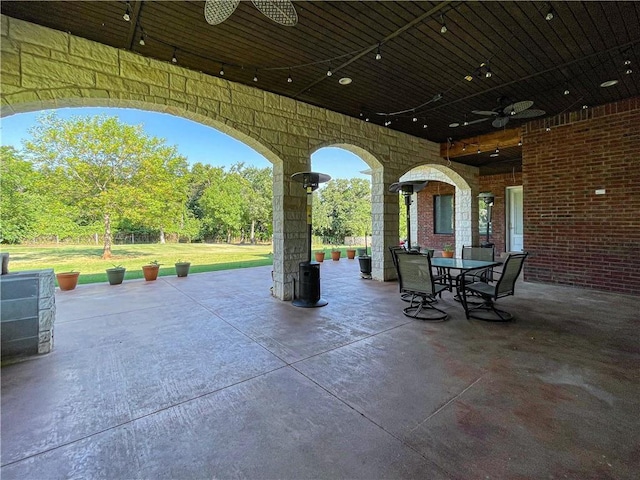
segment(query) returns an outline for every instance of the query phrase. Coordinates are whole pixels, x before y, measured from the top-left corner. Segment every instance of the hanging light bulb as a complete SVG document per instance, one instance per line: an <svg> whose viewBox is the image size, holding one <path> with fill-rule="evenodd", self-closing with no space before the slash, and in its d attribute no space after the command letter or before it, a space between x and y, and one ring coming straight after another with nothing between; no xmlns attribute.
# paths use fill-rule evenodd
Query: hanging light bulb
<svg viewBox="0 0 640 480"><path fill-rule="evenodd" d="M140 38L139 43L141 46L145 46L144 33L142 33Z"/></svg>
<svg viewBox="0 0 640 480"><path fill-rule="evenodd" d="M413 122L417 122L418 120L418 118L417 117L413 117L412 120Z"/></svg>
<svg viewBox="0 0 640 480"><path fill-rule="evenodd" d="M377 52L375 56L376 61L377 60L381 60L382 58L382 56L380 50L380 44L378 44Z"/></svg>
<svg viewBox="0 0 640 480"><path fill-rule="evenodd" d="M333 75L332 70L331 72L331 68L329 68L326 73L327 76L329 77Z"/></svg>
<svg viewBox="0 0 640 480"><path fill-rule="evenodd" d="M563 93L564 95L568 95L570 94L570 90L567 88L566 87Z"/></svg>
<svg viewBox="0 0 640 480"><path fill-rule="evenodd" d="M554 16L554 11L552 7L550 6L549 5L549 9L545 16L545 20L548 21L549 21L553 20Z"/></svg>
<svg viewBox="0 0 640 480"><path fill-rule="evenodd" d="M495 153L499 153L499 148L500 147L496 146Z"/></svg>
<svg viewBox="0 0 640 480"><path fill-rule="evenodd" d="M463 152L466 151L466 145L467 144L463 143L463 147L462 150Z"/></svg>
<svg viewBox="0 0 640 480"><path fill-rule="evenodd" d="M423 124L423 127L421 128L425 129L429 126L427 124Z"/></svg>
<svg viewBox="0 0 640 480"><path fill-rule="evenodd" d="M518 143L518 146L522 146L523 143L521 138Z"/></svg>
<svg viewBox="0 0 640 480"><path fill-rule="evenodd" d="M287 78L287 82L290 83L294 82L293 81L290 71Z"/></svg>
<svg viewBox="0 0 640 480"><path fill-rule="evenodd" d="M481 150L479 147L477 150L477 154L481 154Z"/></svg>
<svg viewBox="0 0 640 480"><path fill-rule="evenodd" d="M220 76L224 76L225 74L224 69L224 65L222 64L220 68L220 71L219 72Z"/></svg>
<svg viewBox="0 0 640 480"><path fill-rule="evenodd" d="M127 2L126 7L126 11L123 15L123 19L127 22L131 21L130 20L130 6L129 2Z"/></svg>
<svg viewBox="0 0 640 480"><path fill-rule="evenodd" d="M176 56L176 52L177 50L175 47L174 50L173 54L172 59L171 58L172 63L176 64L178 61Z"/></svg>
<svg viewBox="0 0 640 480"><path fill-rule="evenodd" d="M257 70L256 68L253 79L254 82L258 82L258 77Z"/></svg>
<svg viewBox="0 0 640 480"><path fill-rule="evenodd" d="M445 16L441 15L441 24L440 33L443 34L447 32L448 30L445 23L444 17Z"/></svg>
<svg viewBox="0 0 640 480"><path fill-rule="evenodd" d="M491 78L492 76L492 72L488 63L486 67L485 78Z"/></svg>
<svg viewBox="0 0 640 480"><path fill-rule="evenodd" d="M624 72L628 75L633 73L633 70L630 68L629 68Z"/></svg>

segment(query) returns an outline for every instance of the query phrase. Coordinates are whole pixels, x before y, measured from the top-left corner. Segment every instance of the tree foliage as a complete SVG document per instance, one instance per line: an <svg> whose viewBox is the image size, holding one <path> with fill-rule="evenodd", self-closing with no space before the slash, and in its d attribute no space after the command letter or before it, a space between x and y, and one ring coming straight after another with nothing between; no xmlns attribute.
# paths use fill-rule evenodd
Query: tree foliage
<svg viewBox="0 0 640 480"><path fill-rule="evenodd" d="M157 228L175 228L176 211L186 198L186 182L177 181L186 173L187 166L186 159L178 155L176 148L165 146L163 140L145 135L141 125L135 126L123 124L115 117L100 116L86 117L73 117L68 120L62 120L54 114L45 114L38 119L38 124L30 130L32 139L25 143L26 152L48 182L50 192L58 196L64 204L76 206L86 217L87 223L94 223L101 219L104 226L104 242L103 257L108 258L111 254L111 224L125 218L136 220L142 218L151 219Z"/></svg>
<svg viewBox="0 0 640 480"><path fill-rule="evenodd" d="M192 241L212 240L257 242L270 240L273 230L273 169L248 166L241 162L225 168L197 162L189 168L186 159L164 141L146 134L141 125L125 125L115 116L74 117L64 120L50 113L41 115L20 152L11 147L2 147L1 176L0 241L17 243L36 237L61 239L93 236L101 231L104 236L103 256L110 256L112 236L117 233L164 240L166 233L176 239ZM325 184L314 193L313 210L315 234L332 243L342 243L345 236L363 236L371 231L371 183L362 179L335 179Z"/></svg>

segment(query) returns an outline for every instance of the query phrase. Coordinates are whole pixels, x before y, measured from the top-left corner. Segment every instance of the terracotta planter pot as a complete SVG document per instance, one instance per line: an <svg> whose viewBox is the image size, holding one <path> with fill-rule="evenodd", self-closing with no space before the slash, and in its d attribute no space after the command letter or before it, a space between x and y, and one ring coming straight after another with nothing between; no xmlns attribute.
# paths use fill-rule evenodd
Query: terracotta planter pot
<svg viewBox="0 0 640 480"><path fill-rule="evenodd" d="M157 265L146 265L142 267L142 268L145 280L148 281L154 281L157 279L159 271L159 266Z"/></svg>
<svg viewBox="0 0 640 480"><path fill-rule="evenodd" d="M190 262L178 262L180 263L175 263L175 267L177 276L180 277L185 277L188 275L190 267Z"/></svg>
<svg viewBox="0 0 640 480"><path fill-rule="evenodd" d="M442 257L449 258L453 258L454 256L454 252L452 251L443 251L442 253Z"/></svg>
<svg viewBox="0 0 640 480"><path fill-rule="evenodd" d="M78 280L79 272L63 272L61 273L55 274L61 291L67 291L75 289L77 285Z"/></svg>
<svg viewBox="0 0 640 480"><path fill-rule="evenodd" d="M333 251L332 250L331 255L333 261L340 261L341 251Z"/></svg>
<svg viewBox="0 0 640 480"><path fill-rule="evenodd" d="M348 260L349 259L355 259L356 250L354 249L347 249L346 251Z"/></svg>
<svg viewBox="0 0 640 480"><path fill-rule="evenodd" d="M326 252L316 252L314 253L316 262L322 263L324 261L325 253Z"/></svg>

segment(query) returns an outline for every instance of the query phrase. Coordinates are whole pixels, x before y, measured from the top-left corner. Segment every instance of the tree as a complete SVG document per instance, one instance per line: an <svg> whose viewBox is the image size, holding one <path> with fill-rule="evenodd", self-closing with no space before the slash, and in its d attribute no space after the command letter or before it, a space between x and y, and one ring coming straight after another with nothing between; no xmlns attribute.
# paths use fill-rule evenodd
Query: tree
<svg viewBox="0 0 640 480"><path fill-rule="evenodd" d="M371 195L370 184L367 180L356 178L352 179L333 179L314 193L313 212L315 234L327 238L334 243L341 243L346 236L363 235L371 231Z"/></svg>
<svg viewBox="0 0 640 480"><path fill-rule="evenodd" d="M205 218L205 222L213 228L215 224L223 231L229 244L234 234L240 233L242 229L245 209L245 196L248 189L247 181L235 172L223 173L219 180L208 187L204 191L200 199L199 203Z"/></svg>
<svg viewBox="0 0 640 480"><path fill-rule="evenodd" d="M100 218L104 229L103 258L110 258L112 240L111 225L122 218L158 217L156 222L159 228L171 223L167 217L175 214L174 209L165 217L158 205L162 202L173 205L175 192L168 182L172 177L181 175L186 168L186 160L178 155L175 148L166 146L163 140L145 135L142 125L133 126L120 123L116 117L99 116L89 117L74 117L64 121L53 114L45 114L38 119L38 124L29 131L33 138L25 143L26 151L47 178L50 190L59 196L66 205L76 205L88 222Z"/></svg>
<svg viewBox="0 0 640 480"><path fill-rule="evenodd" d="M250 243L256 244L256 231L259 231L263 236L270 236L272 231L272 217L273 189L272 168L245 167L243 163L232 166L232 171L237 171L247 182L247 190L244 196L245 211L246 219L249 225L250 235Z"/></svg>
<svg viewBox="0 0 640 480"><path fill-rule="evenodd" d="M0 149L0 237L0 241L4 243L18 243L32 235L36 223L35 200L32 190L35 173L30 162L23 159L15 148L3 145Z"/></svg>

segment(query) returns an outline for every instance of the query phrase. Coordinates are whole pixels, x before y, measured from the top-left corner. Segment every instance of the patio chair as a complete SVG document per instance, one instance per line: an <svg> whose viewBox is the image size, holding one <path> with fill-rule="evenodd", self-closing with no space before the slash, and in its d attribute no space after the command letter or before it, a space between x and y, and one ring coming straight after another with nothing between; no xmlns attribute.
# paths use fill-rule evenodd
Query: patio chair
<svg viewBox="0 0 640 480"><path fill-rule="evenodd" d="M488 261L494 262L495 257L495 251L494 246L489 247L467 246L462 246L462 259ZM480 281L489 282L493 281L493 267L478 271L474 271L472 275L464 278L469 283Z"/></svg>
<svg viewBox="0 0 640 480"><path fill-rule="evenodd" d="M434 282L430 256L416 253L400 251L396 253L398 273L401 294L409 295L410 305L402 310L405 316L417 319L435 321L445 320L449 315L435 306L436 296L448 287Z"/></svg>
<svg viewBox="0 0 640 480"><path fill-rule="evenodd" d="M512 254L508 256L504 264L501 275L495 284L487 283L483 281L479 281L472 283L466 283L466 274L462 275L461 285L460 289L462 293L462 302L467 319L472 318L488 321L512 321L513 315L508 312L496 308L495 303L499 298L514 295L515 283L522 270L523 264L528 254L527 252L522 254ZM484 302L475 304L476 303L469 302L467 297L469 294L480 297Z"/></svg>
<svg viewBox="0 0 640 480"><path fill-rule="evenodd" d="M402 246L392 246L388 248L390 250L394 266L396 270L399 279L397 253L402 252L407 253L407 250ZM438 268L438 273L433 276L435 283L440 284L446 285L448 290L452 290L449 285L447 275L440 271ZM401 300L408 302L411 300L411 295L406 293L401 293ZM433 250L428 249L426 256L433 257ZM417 252L413 251L409 253L417 254Z"/></svg>

